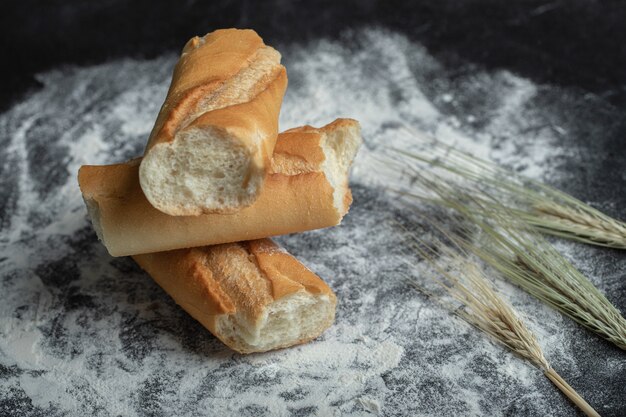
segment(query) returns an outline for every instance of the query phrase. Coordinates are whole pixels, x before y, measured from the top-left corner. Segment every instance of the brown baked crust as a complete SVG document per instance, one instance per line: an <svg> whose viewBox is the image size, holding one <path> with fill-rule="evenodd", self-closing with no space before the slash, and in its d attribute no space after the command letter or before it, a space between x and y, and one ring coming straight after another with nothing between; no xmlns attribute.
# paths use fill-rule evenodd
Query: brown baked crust
<svg viewBox="0 0 626 417"><path fill-rule="evenodd" d="M169 90L151 133L144 152L146 158L155 146L168 147L185 131L198 129L213 132L222 132L250 152L250 164L248 168L248 175L262 182L267 174L277 137L279 112L287 85L287 74L285 68L277 62L259 79L236 98L224 92L223 88L238 90L237 84L232 80L237 76L243 74L264 51L271 50L280 57L271 47L265 45L260 37L253 30L223 29L208 34L203 37L194 37L187 43L175 68ZM252 203L254 198L236 207L222 207L192 206L180 202L163 204L152 198L146 178L154 178L147 169L141 173L141 183L151 202L159 209L170 215L176 216L234 212ZM203 109L202 103L210 103L210 110ZM248 181L244 181L243 188L247 186Z"/></svg>
<svg viewBox="0 0 626 417"><path fill-rule="evenodd" d="M240 104L232 105L205 113L198 117L185 128L195 128L200 129L209 128L226 130L248 147L254 148L258 146L253 139L258 136L262 136L266 139L261 142L255 162L263 166L267 167L271 158L276 143L278 132L278 121L280 109L287 84L287 74L285 68L281 66L270 82L249 101Z"/></svg>
<svg viewBox="0 0 626 417"><path fill-rule="evenodd" d="M209 96L230 79L242 70L250 65L260 50L266 46L255 31L247 29L220 29L201 37L195 37L189 40L183 49L181 56L175 67L168 93L157 118L146 147L146 152L157 143L168 142L172 141L176 133L201 98ZM280 64L278 71L272 74L272 79L279 78L286 89L286 69ZM229 103L223 103L219 108L227 107ZM266 82L264 86L269 86L272 82Z"/></svg>
<svg viewBox="0 0 626 417"><path fill-rule="evenodd" d="M336 210L333 199L333 189L322 169L322 163L325 157L320 144L324 136L319 129L309 128L303 131L293 130L280 135L272 165L271 172L259 197L253 205L233 214L209 214L198 216L169 216L152 207L142 192L138 179L138 159L126 163L103 166L82 166L79 172L79 182L85 202L98 204L98 212L93 220L103 230L100 237L112 256L123 256L254 239L333 226L339 223L348 210L348 204L341 210ZM344 199L348 203L351 199L347 189ZM357 121L348 121L352 127Z"/></svg>
<svg viewBox="0 0 626 417"><path fill-rule="evenodd" d="M270 278L272 286L272 297L276 300L295 292L304 289L309 293L317 295L322 294L330 295L333 294L327 284L295 258L279 246L274 243L271 239L260 239L258 240L243 242L250 254L254 255L259 268Z"/></svg>
<svg viewBox="0 0 626 417"><path fill-rule="evenodd" d="M221 333L215 324L220 315L242 314L251 322L257 321L272 303L292 294L303 291L314 296L326 295L335 309L336 297L328 285L300 262L269 239L261 239L256 241L232 243L196 248L149 254L136 255L132 258L184 309L227 345L233 349L245 354L256 350L243 348ZM332 315L319 332L302 339L286 341L273 347L275 349L305 342L314 338L332 323Z"/></svg>

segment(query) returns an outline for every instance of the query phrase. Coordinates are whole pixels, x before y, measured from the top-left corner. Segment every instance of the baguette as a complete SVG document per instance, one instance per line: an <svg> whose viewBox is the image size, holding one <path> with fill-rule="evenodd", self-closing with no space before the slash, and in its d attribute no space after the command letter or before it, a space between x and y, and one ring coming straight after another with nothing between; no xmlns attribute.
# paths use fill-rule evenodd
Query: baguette
<svg viewBox="0 0 626 417"><path fill-rule="evenodd" d="M350 119L339 119L320 129L307 126L286 131L279 136L266 183L257 201L251 206L233 214L209 214L198 216L169 216L151 206L140 189L137 172L139 160L114 165L81 167L78 176L80 187L95 231L112 256L123 256L255 239L338 225L348 210L352 200L348 184L349 168L361 142L359 123Z"/></svg>
<svg viewBox="0 0 626 417"><path fill-rule="evenodd" d="M286 70L280 63L281 56L276 50L264 44L262 39L252 30L225 29L212 32L203 37L194 37L187 43L175 68L169 91L149 138L139 170L140 184L149 202L160 211L172 215L194 215L217 212L221 213L234 212L252 204L258 196L265 178L278 134L278 116L287 84Z"/></svg>
<svg viewBox="0 0 626 417"><path fill-rule="evenodd" d="M335 314L336 297L328 285L296 259L269 239L233 243L134 256L134 260L187 312L230 348L241 353L263 352L307 342L317 337L333 323Z"/></svg>

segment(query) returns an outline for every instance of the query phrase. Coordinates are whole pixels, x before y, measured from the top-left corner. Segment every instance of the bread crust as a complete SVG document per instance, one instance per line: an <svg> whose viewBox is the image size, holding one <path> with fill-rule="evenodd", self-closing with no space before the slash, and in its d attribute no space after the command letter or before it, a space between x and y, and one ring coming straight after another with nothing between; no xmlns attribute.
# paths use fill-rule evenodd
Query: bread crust
<svg viewBox="0 0 626 417"><path fill-rule="evenodd" d="M287 84L286 69L279 63L280 55L270 47L252 30L225 29L212 32L202 37L194 37L187 43L175 68L169 90L151 133L144 152L145 159L155 147L170 147L174 141L181 140L179 135L192 129L227 132L230 138L249 151L250 159L249 174L262 182L266 176L278 133L278 116ZM170 215L198 215L206 213L218 213L233 212L253 202L244 203L239 207L220 207L190 206L186 200L166 205L152 197L148 180L150 173L149 168L141 169L140 183L149 201L158 209ZM230 94L223 94L225 88L237 91L237 86L228 84L230 80L248 69L261 53L270 49L278 57L278 61L249 88L235 97ZM204 109L202 103L209 105L209 110ZM244 181L242 187L246 188L248 181Z"/></svg>
<svg viewBox="0 0 626 417"><path fill-rule="evenodd" d="M334 203L333 195L334 189L322 167L327 156L321 146L326 134L347 127L359 126L355 120L344 119L346 124L331 124L332 128L292 130L280 135L271 166L271 170L263 190L253 205L233 214L209 214L198 216L169 216L155 209L145 198L138 181L139 158L126 163L103 166L83 166L79 171L79 184L88 207L97 207L89 213L101 239L112 256L123 256L254 239L327 227L337 225L348 211L351 195L347 187L343 191L344 206L337 208ZM347 185L349 165L342 174Z"/></svg>
<svg viewBox="0 0 626 417"><path fill-rule="evenodd" d="M241 353L257 352L286 347L305 342L318 336L333 322L336 302L335 294L325 282L296 259L269 239L262 239L248 242L241 242L133 256L134 260L184 309L229 347ZM227 316L239 314L252 324L261 322L272 304L293 294L304 294L322 299L329 304L317 327L301 337L286 339L275 342L270 346L249 346L224 333L217 324Z"/></svg>

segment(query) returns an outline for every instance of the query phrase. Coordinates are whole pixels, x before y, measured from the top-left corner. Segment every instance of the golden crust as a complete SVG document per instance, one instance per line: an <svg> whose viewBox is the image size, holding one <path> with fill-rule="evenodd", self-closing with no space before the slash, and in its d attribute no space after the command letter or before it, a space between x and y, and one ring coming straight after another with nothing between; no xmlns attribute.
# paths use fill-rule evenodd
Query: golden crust
<svg viewBox="0 0 626 417"><path fill-rule="evenodd" d="M271 304L288 295L303 291L315 296L322 295L329 296L333 309L337 299L329 286L318 276L268 238L254 241L233 243L133 256L134 260L184 309L201 323L228 346L243 353L249 353L256 350L246 349L237 345L217 329L216 322L220 315L242 314L252 323L258 321ZM272 348L276 349L302 343L317 337L319 332L307 338L289 341ZM328 322L324 323L324 329L332 323L332 315Z"/></svg>
<svg viewBox="0 0 626 417"><path fill-rule="evenodd" d="M318 129L319 130L325 133L331 133L331 132L345 128L349 129L353 129L355 128L360 129L359 123L357 120L348 118L339 118L328 124ZM307 128L312 129L316 129L308 125Z"/></svg>
<svg viewBox="0 0 626 417"><path fill-rule="evenodd" d="M333 296L332 291L324 281L320 280L318 276L311 271L299 261L269 239L262 239L245 242L249 251L256 259L258 266L270 280L272 284L272 295L275 301L285 296L304 289L308 292L317 295L322 294Z"/></svg>
<svg viewBox="0 0 626 417"><path fill-rule="evenodd" d="M275 74L273 81L267 85L259 94L249 101L204 113L187 126L186 129L222 128L241 140L243 144L251 148L256 146L252 138L261 135L269 138L262 142L255 162L261 166L268 166L278 136L278 120L280 107L287 84L287 76L285 68L281 67Z"/></svg>
<svg viewBox="0 0 626 417"><path fill-rule="evenodd" d="M242 188L246 188L249 180L254 178L256 183L262 184L267 173L278 133L278 116L287 84L286 70L280 63L280 54L264 44L262 39L252 30L224 29L210 33L201 38L195 37L188 42L175 68L168 94L158 116L143 154L148 159L154 147L170 147L174 141L182 140L182 133L192 129L211 131L227 131L231 139L247 149L250 156L247 179L243 181ZM151 194L160 188L146 181L155 174L146 168L141 170L141 183L150 201L160 210L170 215L180 216L213 213L231 213L251 204L260 192L261 185L255 187L255 196L242 201L237 206L209 206L185 204L181 201L161 202ZM244 83L242 88L241 80L247 80L248 84Z"/></svg>
<svg viewBox="0 0 626 417"><path fill-rule="evenodd" d="M213 278L211 270L206 268L203 263L204 259L203 252L196 249L185 249L151 254L139 255L134 259L152 276L158 276L163 278L156 281L176 299L184 296L186 304L203 311L208 315L229 314L236 312L237 308L230 297Z"/></svg>
<svg viewBox="0 0 626 417"><path fill-rule="evenodd" d="M101 173L107 176L115 175L125 183L133 183L127 188L128 194L104 195L100 191L92 192L87 189L87 182L84 178L93 176L89 165L80 169L79 180L83 185L85 199L92 199L97 202L100 212L100 221L103 231L103 242L112 256L125 256L140 253L152 252L265 237L321 228L338 224L342 217L333 206L333 191L324 174L319 172L287 176L280 174L270 174L261 195L253 205L233 214L209 214L198 216L169 216L152 207L141 191L137 177L137 167L125 167L119 164Z"/></svg>
<svg viewBox="0 0 626 417"><path fill-rule="evenodd" d="M337 130L345 128L351 129L354 128L359 128L359 123L357 120L349 118L339 118L321 127L317 128L310 125L305 125L294 128L288 129L280 134L303 133L331 133Z"/></svg>
<svg viewBox="0 0 626 417"><path fill-rule="evenodd" d="M168 93L149 139L146 151L157 143L171 141L182 122L201 98L205 97L222 86L225 82L250 64L259 50L265 46L261 38L253 30L221 29L208 34L201 38L195 37L189 40L183 49L181 56L175 67Z"/></svg>
<svg viewBox="0 0 626 417"><path fill-rule="evenodd" d="M341 213L335 208L332 187L321 168L320 159L324 157L319 130L308 127L306 131L291 131L280 135L274 159L281 160L273 168L259 197L254 204L233 214L209 214L198 216L169 216L152 207L142 192L138 178L138 160L107 166L83 166L79 171L79 182L85 201L97 203L99 212L93 222L98 222L102 231L101 238L112 256L122 256L254 239L333 226L339 223L347 211L348 204ZM352 200L347 194L344 198L347 204Z"/></svg>
<svg viewBox="0 0 626 417"><path fill-rule="evenodd" d="M290 175L295 175L315 171L319 171L325 158L324 152L320 145L322 137L318 130L300 131L292 130L282 133L281 137L286 139L277 142L271 162L271 170L274 172L281 172Z"/></svg>

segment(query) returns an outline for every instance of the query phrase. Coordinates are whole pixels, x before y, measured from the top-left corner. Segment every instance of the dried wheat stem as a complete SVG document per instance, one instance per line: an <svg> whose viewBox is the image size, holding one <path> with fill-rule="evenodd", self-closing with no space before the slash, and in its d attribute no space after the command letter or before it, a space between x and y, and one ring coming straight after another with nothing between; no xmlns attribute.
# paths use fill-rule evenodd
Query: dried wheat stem
<svg viewBox="0 0 626 417"><path fill-rule="evenodd" d="M597 288L543 238L528 227L527 219L506 207L492 195L482 190L469 188L435 174L416 172L412 186L412 192L404 194L408 198L433 203L453 212L471 225L471 229L466 229L465 236L455 233L448 237L469 252L473 253L512 282L518 285L531 294L626 351L626 320L621 314ZM435 197L422 198L425 193Z"/></svg>
<svg viewBox="0 0 626 417"><path fill-rule="evenodd" d="M488 281L479 265L469 260L460 247L456 246L460 253L438 240L432 245L427 245L418 238L414 237L415 247L420 254L444 279L432 278L455 300L460 304L461 308L457 308L421 288L415 281L411 281L415 287L436 298L440 303L470 324L492 337L495 341L508 347L511 351L532 363L541 370L554 384L561 391L588 416L595 417L599 415L576 391L551 368L535 336L512 308L495 290ZM433 257L438 253L438 259Z"/></svg>
<svg viewBox="0 0 626 417"><path fill-rule="evenodd" d="M405 127L410 136L423 146L423 150L413 152L391 149L396 156L389 158L400 165L402 171L406 170L413 174L425 170L463 182L464 188L471 189L476 196L485 193L491 194L507 209L543 233L574 240L584 243L621 249L626 249L626 223L616 220L581 201L559 190L500 167L432 139Z"/></svg>
<svg viewBox="0 0 626 417"><path fill-rule="evenodd" d="M587 416L592 417L600 417L600 414L594 410L566 381L552 368L548 368L550 369L544 370L544 373L557 388L564 394L584 412Z"/></svg>

